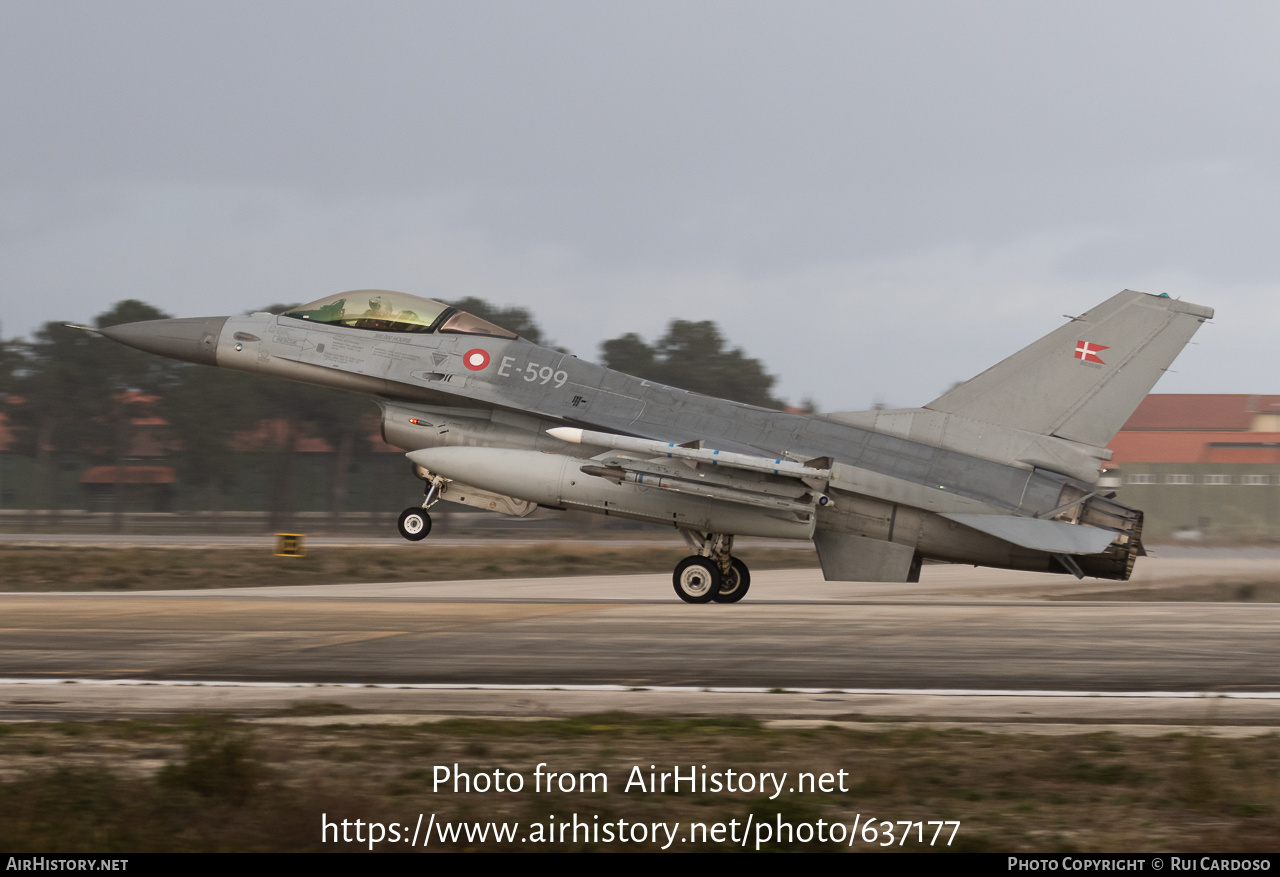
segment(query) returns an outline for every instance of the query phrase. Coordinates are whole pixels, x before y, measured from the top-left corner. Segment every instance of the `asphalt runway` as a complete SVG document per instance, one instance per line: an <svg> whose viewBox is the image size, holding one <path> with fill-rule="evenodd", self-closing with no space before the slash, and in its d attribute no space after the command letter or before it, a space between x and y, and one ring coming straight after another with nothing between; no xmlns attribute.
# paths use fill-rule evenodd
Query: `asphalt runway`
<svg viewBox="0 0 1280 877"><path fill-rule="evenodd" d="M1280 575L1280 559L1269 553L1260 557L1145 559L1132 583L1115 583L970 568L926 567L921 584L825 584L817 570L759 572L742 604L690 606L676 600L667 575L121 593L0 594L0 675L8 678L488 685L585 685L780 688L1144 692L1280 692L1280 604L1057 602L1054 596L1206 578L1230 580Z"/></svg>

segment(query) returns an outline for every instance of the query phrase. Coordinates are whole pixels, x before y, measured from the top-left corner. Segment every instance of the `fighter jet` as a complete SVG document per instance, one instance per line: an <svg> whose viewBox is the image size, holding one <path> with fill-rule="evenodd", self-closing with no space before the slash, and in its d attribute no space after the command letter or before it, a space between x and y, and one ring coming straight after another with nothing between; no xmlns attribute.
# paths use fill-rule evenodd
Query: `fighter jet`
<svg viewBox="0 0 1280 877"><path fill-rule="evenodd" d="M692 552L673 571L674 592L687 603L737 603L750 589L750 570L733 552L735 536L812 540L826 580L914 583L924 562L945 562L1126 580L1142 550L1142 512L1119 503L1097 484L1110 440L1203 322L1214 316L1211 309L1163 296L1125 290L921 408L812 415L793 414L717 399L623 374L536 344L445 303L381 289L336 294L281 314L148 321L103 328L100 333L125 345L181 360L365 393L380 404L384 440L406 451L424 485L424 501L399 516L400 535L418 541L431 532L429 510L442 499L518 517L540 508L572 509L672 526L680 532Z"/></svg>

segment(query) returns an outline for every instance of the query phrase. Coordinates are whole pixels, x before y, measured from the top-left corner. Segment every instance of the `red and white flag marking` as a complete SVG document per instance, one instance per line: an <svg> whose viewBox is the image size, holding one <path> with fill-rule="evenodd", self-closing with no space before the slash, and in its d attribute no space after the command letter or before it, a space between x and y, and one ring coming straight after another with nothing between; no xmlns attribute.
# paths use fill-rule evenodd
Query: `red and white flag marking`
<svg viewBox="0 0 1280 877"><path fill-rule="evenodd" d="M1088 362L1102 364L1106 363L1097 355L1102 351L1109 349L1109 347L1096 344L1082 340L1078 342L1075 352L1075 358Z"/></svg>

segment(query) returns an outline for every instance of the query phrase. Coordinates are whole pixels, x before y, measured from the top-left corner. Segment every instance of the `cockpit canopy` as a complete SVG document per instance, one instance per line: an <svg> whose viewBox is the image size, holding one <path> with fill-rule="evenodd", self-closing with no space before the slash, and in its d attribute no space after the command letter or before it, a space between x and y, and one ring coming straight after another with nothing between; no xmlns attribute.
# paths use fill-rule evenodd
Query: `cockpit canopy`
<svg viewBox="0 0 1280 877"><path fill-rule="evenodd" d="M517 335L480 318L440 302L398 292L383 290L357 290L329 296L284 313L283 317L330 325L387 332L416 333L435 332L486 336L514 339Z"/></svg>

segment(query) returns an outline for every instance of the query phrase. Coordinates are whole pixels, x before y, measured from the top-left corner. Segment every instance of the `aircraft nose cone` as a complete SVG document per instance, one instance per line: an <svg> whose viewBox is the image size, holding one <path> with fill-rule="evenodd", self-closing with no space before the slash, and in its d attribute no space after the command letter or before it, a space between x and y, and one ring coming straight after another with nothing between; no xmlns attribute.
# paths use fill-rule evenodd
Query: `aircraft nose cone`
<svg viewBox="0 0 1280 877"><path fill-rule="evenodd" d="M204 318L184 318L148 321L122 324L101 329L101 334L120 343L143 351L197 364L216 365L216 351L219 337L228 317L208 317Z"/></svg>

